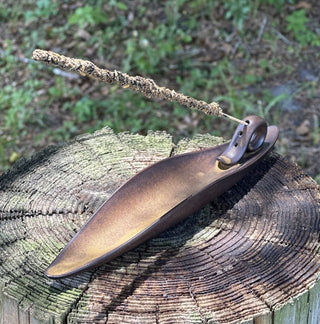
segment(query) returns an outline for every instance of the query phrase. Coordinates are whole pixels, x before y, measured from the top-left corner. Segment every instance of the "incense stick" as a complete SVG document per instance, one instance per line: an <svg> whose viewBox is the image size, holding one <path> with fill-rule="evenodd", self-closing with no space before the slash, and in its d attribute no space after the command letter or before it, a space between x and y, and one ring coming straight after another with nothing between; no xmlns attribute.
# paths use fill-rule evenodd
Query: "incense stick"
<svg viewBox="0 0 320 324"><path fill-rule="evenodd" d="M106 69L101 69L91 62L87 60L77 59L64 56L54 52L37 49L33 53L32 58L37 61L43 62L59 68L63 70L74 72L109 84L117 84L124 88L128 88L142 94L148 98L156 98L173 102L176 102L191 109L196 109L206 114L221 117L225 117L242 124L246 124L245 122L224 113L218 103L214 102L210 103L190 97L167 88L158 86L152 79L146 78L139 76L129 76L128 74L118 71L110 71Z"/></svg>

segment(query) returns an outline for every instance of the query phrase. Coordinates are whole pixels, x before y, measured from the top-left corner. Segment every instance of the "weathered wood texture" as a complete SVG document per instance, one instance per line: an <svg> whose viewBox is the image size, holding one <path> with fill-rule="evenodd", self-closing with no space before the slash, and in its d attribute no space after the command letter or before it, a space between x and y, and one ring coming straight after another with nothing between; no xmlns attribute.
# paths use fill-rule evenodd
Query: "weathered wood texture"
<svg viewBox="0 0 320 324"><path fill-rule="evenodd" d="M146 137L127 134L116 135L108 128L91 135L85 135L63 146L48 148L27 161L21 161L0 179L0 277L1 323L234 323L320 323L319 275L320 271L319 243L320 223L320 195L318 185L299 168L280 156L273 154L262 162L250 175L234 187L180 224L111 262L91 271L64 280L49 280L44 275L44 270L98 206L131 176L148 165L170 155L214 145L218 139L208 136L199 136L190 141L182 141L174 147L171 137L164 133L151 133Z"/></svg>

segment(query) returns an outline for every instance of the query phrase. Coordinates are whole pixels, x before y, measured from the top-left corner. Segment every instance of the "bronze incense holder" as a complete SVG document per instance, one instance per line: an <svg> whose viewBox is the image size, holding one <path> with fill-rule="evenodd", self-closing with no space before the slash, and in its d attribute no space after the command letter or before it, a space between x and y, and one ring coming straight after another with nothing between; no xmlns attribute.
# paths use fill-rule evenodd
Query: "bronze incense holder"
<svg viewBox="0 0 320 324"><path fill-rule="evenodd" d="M273 147L277 139L279 131L277 126L268 126L262 118L255 116L249 116L243 119L245 123L238 126L230 143L224 144L207 149L175 156L163 160L148 167L134 176L114 193L94 214L60 253L46 270L46 275L51 278L60 278L67 277L109 261L155 236L176 224L233 186L247 174Z"/></svg>

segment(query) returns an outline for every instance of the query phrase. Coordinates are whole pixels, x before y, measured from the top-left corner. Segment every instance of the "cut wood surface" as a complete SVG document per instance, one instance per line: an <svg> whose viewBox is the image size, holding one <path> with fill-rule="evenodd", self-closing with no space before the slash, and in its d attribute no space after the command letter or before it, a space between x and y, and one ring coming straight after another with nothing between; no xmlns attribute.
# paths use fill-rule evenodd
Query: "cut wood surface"
<svg viewBox="0 0 320 324"><path fill-rule="evenodd" d="M183 140L174 146L171 136L165 133L149 133L147 137L123 133L116 136L110 129L106 128L91 135L84 135L67 144L48 148L29 159L19 161L11 170L0 177L0 293L1 323L245 323L320 323L320 290L318 279L320 272L319 242L320 224L320 193L317 184L298 167L274 152L257 166L249 175L227 192L176 226L118 258L93 270L66 279L50 280L44 276L45 269L97 208L123 183L143 168L168 156L215 145L222 140L208 135L197 136L191 140Z"/></svg>

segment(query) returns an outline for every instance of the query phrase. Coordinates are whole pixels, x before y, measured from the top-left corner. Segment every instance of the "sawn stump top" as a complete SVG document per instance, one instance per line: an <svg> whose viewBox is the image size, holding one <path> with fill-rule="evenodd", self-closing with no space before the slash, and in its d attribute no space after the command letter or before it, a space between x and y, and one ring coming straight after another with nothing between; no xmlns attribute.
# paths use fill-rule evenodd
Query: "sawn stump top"
<svg viewBox="0 0 320 324"><path fill-rule="evenodd" d="M222 140L208 135L197 136L192 140L183 140L173 146L172 137L165 133L150 133L146 136L123 134L115 135L110 129L106 128L91 135L84 135L67 144L48 148L29 159L20 161L11 170L0 177L0 286L3 300L10 297L19 305L20 318L33 318L39 322L72 323L228 323L236 322L276 323L278 309L291 304L300 296L305 296L309 308L300 312L312 321L312 288L317 282L320 272L319 242L320 224L320 193L317 184L298 167L274 152L233 188L176 226L135 249L96 269L63 280L49 280L44 274L45 269L97 208L121 185L133 175L150 164L172 155L216 145Z"/></svg>

